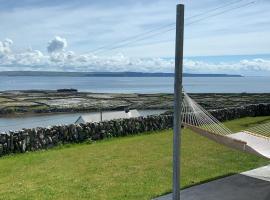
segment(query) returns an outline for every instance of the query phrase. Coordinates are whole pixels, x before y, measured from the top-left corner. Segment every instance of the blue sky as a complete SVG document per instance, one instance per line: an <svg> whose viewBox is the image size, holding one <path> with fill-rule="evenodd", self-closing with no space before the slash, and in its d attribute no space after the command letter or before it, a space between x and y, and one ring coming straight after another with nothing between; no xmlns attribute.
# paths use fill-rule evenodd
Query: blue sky
<svg viewBox="0 0 270 200"><path fill-rule="evenodd" d="M115 43L138 34L156 29L175 22L175 5L181 1L173 0L116 0L112 1L98 0L56 0L52 1L44 0L0 0L0 71L15 70L44 70L67 71L118 71L173 72L174 41L175 35L174 30L150 37L146 40L135 42L124 47L111 50L110 48L96 54L93 50L105 45ZM270 0L233 0L229 1L215 0L205 0L201 1L185 0L186 10L185 45L184 53L185 57L185 71L197 73L233 73L247 75L270 75ZM224 8L213 11L217 7ZM191 25L190 23L203 19ZM203 13L198 17L191 17Z"/></svg>

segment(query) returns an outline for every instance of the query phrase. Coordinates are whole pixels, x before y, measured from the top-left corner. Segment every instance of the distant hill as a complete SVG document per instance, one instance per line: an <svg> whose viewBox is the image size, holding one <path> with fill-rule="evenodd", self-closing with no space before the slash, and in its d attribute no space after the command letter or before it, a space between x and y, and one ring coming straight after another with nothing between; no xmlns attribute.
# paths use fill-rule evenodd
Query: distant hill
<svg viewBox="0 0 270 200"><path fill-rule="evenodd" d="M0 76L56 76L77 77L173 77L175 73L153 73L133 72L59 72L39 71L6 71L4 72L0 72ZM242 77L241 75L221 74L198 74L184 73L183 76L186 77Z"/></svg>

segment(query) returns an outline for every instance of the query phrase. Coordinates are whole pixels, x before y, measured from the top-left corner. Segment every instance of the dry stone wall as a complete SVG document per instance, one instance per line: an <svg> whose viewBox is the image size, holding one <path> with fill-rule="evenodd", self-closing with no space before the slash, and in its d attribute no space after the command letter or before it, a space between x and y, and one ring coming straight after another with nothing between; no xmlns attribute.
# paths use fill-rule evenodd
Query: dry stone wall
<svg viewBox="0 0 270 200"><path fill-rule="evenodd" d="M231 120L239 118L246 117L251 116L249 117L264 116L269 116L270 114L270 104L253 104L255 105L250 105L233 108L227 108L223 109L211 110L210 113L214 116L220 121L224 121Z"/></svg>
<svg viewBox="0 0 270 200"><path fill-rule="evenodd" d="M19 131L0 134L0 156L12 153L22 153L28 151L33 151L41 149L47 149L56 146L60 144L71 143L76 143L83 142L89 140L101 140L105 138L116 137L139 134L148 131L164 130L172 127L173 121L172 116L161 115L159 116L150 116L146 118L143 117L126 119L122 119L100 122L101 123L74 124L68 125L54 126L46 128L42 128L24 129Z"/></svg>

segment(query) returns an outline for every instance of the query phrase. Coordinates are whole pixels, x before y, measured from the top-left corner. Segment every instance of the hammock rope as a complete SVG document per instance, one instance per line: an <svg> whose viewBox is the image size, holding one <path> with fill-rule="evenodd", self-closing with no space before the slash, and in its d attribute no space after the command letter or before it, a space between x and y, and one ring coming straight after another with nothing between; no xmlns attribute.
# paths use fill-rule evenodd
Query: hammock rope
<svg viewBox="0 0 270 200"><path fill-rule="evenodd" d="M185 93L184 92L184 96L182 104L182 123L187 124L195 126L205 130L211 132L221 135L226 135L233 134L233 132L226 127L207 111L198 104Z"/></svg>
<svg viewBox="0 0 270 200"><path fill-rule="evenodd" d="M244 131L248 132L264 136L269 138L270 140L270 122L263 124L253 127L250 128Z"/></svg>

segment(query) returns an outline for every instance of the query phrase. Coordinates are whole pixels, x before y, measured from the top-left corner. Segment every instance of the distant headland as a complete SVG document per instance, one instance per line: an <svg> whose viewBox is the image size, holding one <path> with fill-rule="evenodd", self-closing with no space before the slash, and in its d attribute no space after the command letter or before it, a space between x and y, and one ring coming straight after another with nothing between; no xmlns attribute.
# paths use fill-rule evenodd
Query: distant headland
<svg viewBox="0 0 270 200"><path fill-rule="evenodd" d="M53 76L74 77L173 77L175 73L155 73L135 72L60 72L40 71L2 71L4 72L0 72L0 76ZM242 77L241 75L229 74L202 74L184 73L183 76L186 77Z"/></svg>

